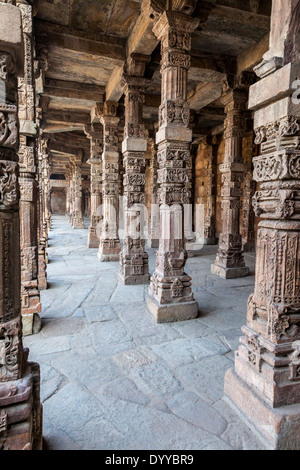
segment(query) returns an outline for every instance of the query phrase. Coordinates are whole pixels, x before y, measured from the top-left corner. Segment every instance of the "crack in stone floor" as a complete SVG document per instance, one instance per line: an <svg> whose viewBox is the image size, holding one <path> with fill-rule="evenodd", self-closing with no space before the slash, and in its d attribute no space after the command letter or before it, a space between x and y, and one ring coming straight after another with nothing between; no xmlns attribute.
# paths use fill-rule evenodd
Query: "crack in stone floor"
<svg viewBox="0 0 300 470"><path fill-rule="evenodd" d="M246 321L247 297L254 291L254 254L245 254L245 260L250 269L250 277L225 281L210 273L210 264L214 261L217 247L205 246L198 257L188 258L186 271L193 277L193 290L200 309L199 318L190 321L157 325L148 312L145 305L146 286L123 286L118 278L119 262L99 263L96 249L86 248L87 230L73 230L65 217L54 215L52 221L52 229L49 234L48 290L41 292L43 328L39 334L24 338L24 345L30 348L29 359L39 362L41 369L41 395L44 412L44 436L46 448L50 450L202 450L248 450L264 449L263 444L231 409L223 398L224 375L227 369L233 366L234 352L237 348L241 327ZM150 273L154 270L156 250L148 249L150 257Z"/></svg>

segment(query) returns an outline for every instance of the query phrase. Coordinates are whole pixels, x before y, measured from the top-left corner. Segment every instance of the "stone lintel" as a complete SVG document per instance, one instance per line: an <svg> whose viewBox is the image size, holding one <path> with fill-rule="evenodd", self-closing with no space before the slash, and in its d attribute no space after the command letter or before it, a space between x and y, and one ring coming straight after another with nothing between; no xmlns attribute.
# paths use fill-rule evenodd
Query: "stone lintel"
<svg viewBox="0 0 300 470"><path fill-rule="evenodd" d="M183 321L196 318L199 312L198 303L195 301L162 305L155 301L156 300L149 296L147 298L147 307L149 312L155 319L157 323L166 323L170 322Z"/></svg>

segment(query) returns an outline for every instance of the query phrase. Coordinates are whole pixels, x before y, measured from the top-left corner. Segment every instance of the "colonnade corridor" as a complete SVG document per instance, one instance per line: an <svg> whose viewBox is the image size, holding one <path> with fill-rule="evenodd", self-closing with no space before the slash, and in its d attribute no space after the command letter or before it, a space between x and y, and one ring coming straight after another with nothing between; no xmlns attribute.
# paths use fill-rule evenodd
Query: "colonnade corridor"
<svg viewBox="0 0 300 470"><path fill-rule="evenodd" d="M86 248L88 231L84 229L73 230L66 216L53 215L49 239L48 290L41 292L42 312L42 328L39 334L25 337L24 344L30 348L29 360L37 361L41 367L41 398L43 405L43 426L44 448L53 450L142 449L190 450L197 449L264 449L263 444L223 399L225 371L233 365L234 355L245 319L249 294L253 293L254 275L254 253L244 254L251 271L249 277L224 281L210 273L210 267L215 257L217 247L207 246L198 255L187 260L187 272L193 278L193 290L201 311L196 320L158 325L147 311L145 301L148 285L125 286L118 280L119 262L99 262L96 249ZM148 249L151 274L155 266L155 249Z"/></svg>

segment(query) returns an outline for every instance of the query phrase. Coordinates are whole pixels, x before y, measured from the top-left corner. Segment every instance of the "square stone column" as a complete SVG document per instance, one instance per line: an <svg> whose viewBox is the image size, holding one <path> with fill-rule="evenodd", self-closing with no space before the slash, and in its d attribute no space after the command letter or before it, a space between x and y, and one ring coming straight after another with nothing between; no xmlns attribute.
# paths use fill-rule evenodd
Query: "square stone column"
<svg viewBox="0 0 300 470"><path fill-rule="evenodd" d="M42 410L39 394L39 365L27 362L28 350L24 350L22 342L21 298L20 231L19 200L19 169L18 160L19 138L18 100L17 74L21 74L23 69L23 45L21 12L15 5L0 2L0 76L2 87L0 95L0 263L1 267L0 286L0 450L26 450L41 449L42 443Z"/></svg>
<svg viewBox="0 0 300 470"><path fill-rule="evenodd" d="M184 225L184 204L189 204L191 196L187 187L189 171L190 153L190 144L192 140L192 132L189 128L190 108L187 98L187 76L190 65L191 34L198 25L198 20L176 11L164 11L160 16L153 29L155 35L161 41L162 55L161 69L162 81L162 103L159 110L159 129L156 135L156 142L158 146L157 157L159 166L158 177L160 212L160 227L159 246L156 258L156 267L151 279L147 301L148 310L153 315L157 322L165 322L183 320L194 318L198 315L198 303L194 300L191 285L191 278L183 271L188 254L185 248Z"/></svg>
<svg viewBox="0 0 300 470"><path fill-rule="evenodd" d="M84 127L85 133L89 139L91 148L90 157L87 162L91 167L91 213L90 217L91 221L88 233L88 248L99 248L100 241L101 227L102 192L102 177L103 173L102 164L103 142L103 131L101 125L91 124Z"/></svg>
<svg viewBox="0 0 300 470"><path fill-rule="evenodd" d="M73 229L84 229L84 226L82 210L82 175L81 170L82 156L73 156L71 160L73 172L72 171L73 198L72 225Z"/></svg>
<svg viewBox="0 0 300 470"><path fill-rule="evenodd" d="M117 103L106 102L102 110L103 114L100 114L100 121L103 126L103 135L104 139L103 144L104 145L102 158L103 166L103 219L98 256L99 260L104 262L109 261L119 261L121 248L119 236L119 165L118 127L119 119L117 115Z"/></svg>
<svg viewBox="0 0 300 470"><path fill-rule="evenodd" d="M256 191L256 183L253 179L253 167L252 163L253 157L257 155L257 145L254 144L253 132L251 132L251 136L248 137L244 155L243 154L246 167L243 189L243 203L242 212L241 229L243 252L255 252L255 238L256 234L255 229L255 215L252 204L252 200Z"/></svg>
<svg viewBox="0 0 300 470"><path fill-rule="evenodd" d="M228 279L243 277L249 275L249 270L245 265L242 248L242 237L240 233L240 210L242 206L241 198L243 193L241 186L244 177L245 167L242 156L242 143L245 133L247 92L236 88L230 88L223 93L223 102L225 106L225 130L224 134L225 142L225 152L224 161L220 168L222 175L223 188L221 192L222 200L222 233L220 234L219 247L215 262L211 267L211 272L221 278Z"/></svg>
<svg viewBox="0 0 300 470"><path fill-rule="evenodd" d="M43 198L44 221L43 228L44 236L47 245L48 237L48 233L51 228L51 220L50 197L50 173L51 173L50 169L49 156L47 146L44 146L43 149L45 151L42 155L42 176Z"/></svg>
<svg viewBox="0 0 300 470"><path fill-rule="evenodd" d="M47 289L47 254L46 249L47 243L44 232L44 202L43 187L42 152L42 142L40 138L38 149L38 285L39 291Z"/></svg>
<svg viewBox="0 0 300 470"><path fill-rule="evenodd" d="M149 139L150 141L151 155L150 168L151 190L151 208L149 224L149 244L151 248L158 248L159 244L159 207L157 193L158 193L157 174L158 169L157 154L157 147L153 139Z"/></svg>
<svg viewBox="0 0 300 470"><path fill-rule="evenodd" d="M37 333L41 330L41 320L39 316L41 309L40 297L38 285L38 224L37 215L38 193L36 174L37 174L37 134L35 96L35 83L33 65L33 14L31 5L24 3L19 5L22 14L23 26L23 36L25 48L25 71L24 78L18 78L20 137L19 161L20 165L20 222L21 258L21 288L23 335L25 336Z"/></svg>
<svg viewBox="0 0 300 470"><path fill-rule="evenodd" d="M145 250L145 241L146 235L144 231L145 219L146 215L145 210L145 153L147 149L147 142L143 122L143 113L144 91L145 87L151 82L138 75L124 75L122 80L125 96L125 121L124 138L122 146L123 158L125 170L124 181L124 205L125 233L124 237L123 250L120 255L120 277L123 283L127 285L148 283L150 278L148 260L148 255ZM136 65L134 72L138 72Z"/></svg>
<svg viewBox="0 0 300 470"><path fill-rule="evenodd" d="M299 47L300 3L274 1L270 50L265 59L256 70L263 78L250 88L249 108L254 110L254 127L256 135L256 143L261 145L261 154L253 159L254 169L253 178L260 186L253 199L254 212L261 218L257 236L255 289L248 302L247 321L235 359L235 369L227 372L225 379L225 393L230 403L241 412L261 436L270 448L284 450L298 450L300 446L299 428L300 424L300 110L299 101L295 97L295 82L300 77L299 51L293 56L293 51ZM297 32L289 48L285 48L289 30ZM272 50L279 55L271 57ZM291 57L294 61L288 62Z"/></svg>

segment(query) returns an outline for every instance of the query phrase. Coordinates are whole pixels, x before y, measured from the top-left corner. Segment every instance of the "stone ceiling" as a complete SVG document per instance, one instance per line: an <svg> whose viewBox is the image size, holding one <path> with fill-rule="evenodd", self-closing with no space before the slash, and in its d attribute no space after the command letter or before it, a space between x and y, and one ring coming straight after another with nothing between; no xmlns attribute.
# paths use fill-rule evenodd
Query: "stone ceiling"
<svg viewBox="0 0 300 470"><path fill-rule="evenodd" d="M119 101L122 114L123 98L120 82L127 57L132 53L143 54L150 57L145 76L152 79L152 84L147 90L144 116L147 127L153 130L153 124L157 119L160 100L160 47L152 31L154 21L150 7L163 8L167 0L38 0L35 21L37 55L47 51L47 60L42 97L43 118L42 123L43 132L50 138L50 149L61 133L67 146L70 139L80 146L85 136L82 131L84 124L90 122L90 113L95 104L106 100ZM193 123L195 138L222 129L224 117L223 108L219 101L223 81L227 74L252 70L268 49L268 37L270 25L271 0L173 0L173 6L201 19L199 25L192 38L192 59L189 73L188 96L194 116ZM61 152L53 151L53 160L62 159L64 147ZM88 155L89 144L85 137L87 151ZM120 130L123 124L121 119Z"/></svg>

